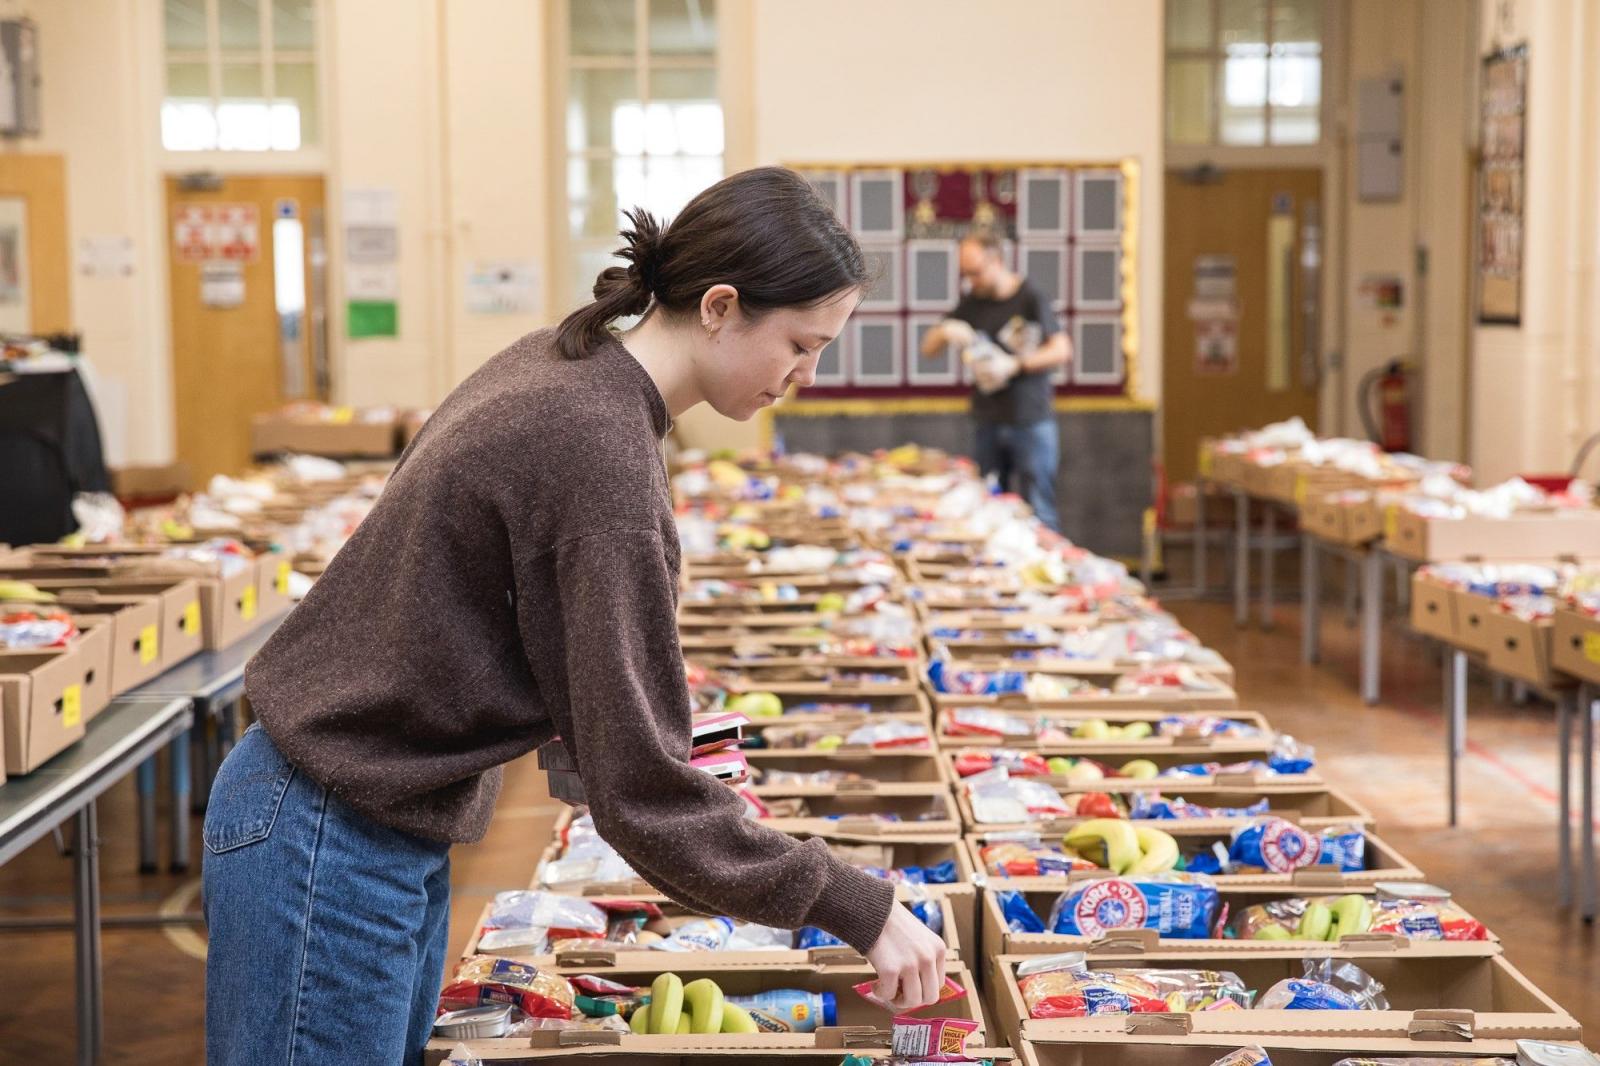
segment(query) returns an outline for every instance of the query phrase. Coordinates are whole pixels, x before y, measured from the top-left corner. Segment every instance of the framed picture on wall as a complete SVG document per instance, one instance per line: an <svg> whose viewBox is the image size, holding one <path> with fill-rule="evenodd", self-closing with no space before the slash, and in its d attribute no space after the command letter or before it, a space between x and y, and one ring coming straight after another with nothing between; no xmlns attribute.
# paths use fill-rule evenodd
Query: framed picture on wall
<svg viewBox="0 0 1600 1066"><path fill-rule="evenodd" d="M953 386L961 383L961 363L959 354L953 345L947 345L933 356L923 357L921 351L923 340L928 331L938 324L943 316L936 314L913 314L907 318L905 361L908 381L913 385L928 386Z"/></svg>
<svg viewBox="0 0 1600 1066"><path fill-rule="evenodd" d="M842 172L834 170L810 172L807 177L820 196L831 206L837 216L848 225L849 220L847 188L845 176Z"/></svg>
<svg viewBox="0 0 1600 1066"><path fill-rule="evenodd" d="M858 311L871 312L901 311L905 305L902 246L898 244L871 244L862 241L861 247L871 281L858 307Z"/></svg>
<svg viewBox="0 0 1600 1066"><path fill-rule="evenodd" d="M906 305L912 311L946 311L953 308L959 296L958 243L953 239L918 239L906 242L908 264L907 269L910 290Z"/></svg>
<svg viewBox="0 0 1600 1066"><path fill-rule="evenodd" d="M1025 240L1037 238L1065 238L1068 232L1068 203L1069 175L1065 169L1023 169L1020 173L1018 206L1016 227L1019 238Z"/></svg>
<svg viewBox="0 0 1600 1066"><path fill-rule="evenodd" d="M1477 320L1483 324L1520 325L1521 307L1524 201L1524 154L1528 60L1527 44L1497 52L1484 59L1481 86L1481 123L1476 244Z"/></svg>
<svg viewBox="0 0 1600 1066"><path fill-rule="evenodd" d="M1021 247L1019 272L1030 283L1041 298L1048 301L1051 308L1059 314L1067 306L1068 248L1064 243L1038 243L1024 242Z"/></svg>
<svg viewBox="0 0 1600 1066"><path fill-rule="evenodd" d="M850 353L852 362L851 376L856 385L900 385L903 381L903 320L897 316L873 315L859 315L851 319L847 328L851 333Z"/></svg>
<svg viewBox="0 0 1600 1066"><path fill-rule="evenodd" d="M1071 334L1074 348L1074 358L1071 364L1073 382L1083 385L1118 384L1123 380L1125 373L1121 317L1114 314L1085 314L1073 318Z"/></svg>
<svg viewBox="0 0 1600 1066"><path fill-rule="evenodd" d="M850 330L848 328L822 349L819 355L815 376L814 386L829 387L840 387L848 384L847 361L846 347L848 343Z"/></svg>
<svg viewBox="0 0 1600 1066"><path fill-rule="evenodd" d="M1114 170L1083 170L1076 175L1074 236L1080 240L1104 239L1111 240L1119 236L1122 229L1121 209L1123 194L1121 173Z"/></svg>
<svg viewBox="0 0 1600 1066"><path fill-rule="evenodd" d="M1117 310L1121 308L1120 249L1117 245L1096 245L1076 244L1073 250L1073 306L1079 310Z"/></svg>
<svg viewBox="0 0 1600 1066"><path fill-rule="evenodd" d="M848 222L855 233L865 241L876 239L898 241L904 237L903 173L898 170L857 170L850 175L851 207Z"/></svg>

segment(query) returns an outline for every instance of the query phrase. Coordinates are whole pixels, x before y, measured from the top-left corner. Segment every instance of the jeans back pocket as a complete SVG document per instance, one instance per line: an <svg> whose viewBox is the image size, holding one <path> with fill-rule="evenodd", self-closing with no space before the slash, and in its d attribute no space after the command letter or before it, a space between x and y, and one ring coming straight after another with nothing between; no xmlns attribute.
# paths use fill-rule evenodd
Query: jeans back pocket
<svg viewBox="0 0 1600 1066"><path fill-rule="evenodd" d="M277 749L258 724L249 728L224 761L217 775L209 798L201 837L208 851L217 854L263 840L270 834L284 796L296 769Z"/></svg>

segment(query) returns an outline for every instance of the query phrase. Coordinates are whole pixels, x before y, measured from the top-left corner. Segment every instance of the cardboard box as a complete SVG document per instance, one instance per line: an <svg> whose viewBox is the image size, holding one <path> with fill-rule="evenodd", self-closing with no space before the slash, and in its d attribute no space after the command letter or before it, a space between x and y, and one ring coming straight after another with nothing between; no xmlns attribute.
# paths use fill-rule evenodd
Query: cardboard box
<svg viewBox="0 0 1600 1066"><path fill-rule="evenodd" d="M1188 1016L1204 1023L1189 1036L1178 1033L1075 1033L1069 1038L1048 1037L1020 1042L1018 1066L1211 1066L1245 1043L1263 1047L1275 1066L1331 1066L1352 1056L1405 1058L1444 1055L1457 1059L1482 1059L1485 1066L1494 1066L1494 1058L1517 1059L1516 1040L1482 1038L1438 1044L1440 1030L1451 1031L1453 1018L1428 1019L1425 1015L1414 1034L1403 1037L1376 1037L1345 1034L1279 1034L1252 1036L1248 1041L1204 1030L1214 1028L1204 1016Z"/></svg>
<svg viewBox="0 0 1600 1066"><path fill-rule="evenodd" d="M1496 609L1486 616L1484 623L1488 664L1492 670L1545 691L1577 683L1565 675L1555 673L1552 660L1554 623L1552 618L1525 620L1507 612Z"/></svg>
<svg viewBox="0 0 1600 1066"><path fill-rule="evenodd" d="M1366 870L1346 873L1331 867L1303 868L1292 873L1242 873L1217 875L1212 878L1219 887L1259 887L1292 886L1303 892L1323 894L1341 894L1386 881L1421 881L1423 872L1374 834L1367 831L1365 846ZM981 848L993 838L1004 838L1004 833L979 832L966 835L966 842L971 854L968 864L985 875L988 889L1047 890L1063 891L1070 884L1085 880L1104 879L1106 870L1078 871L1069 877L1008 877L988 871L983 864ZM1192 827L1180 822L1164 822L1160 827L1174 836L1184 854L1193 854L1216 843L1228 844L1232 829L1224 831Z"/></svg>
<svg viewBox="0 0 1600 1066"><path fill-rule="evenodd" d="M5 773L12 776L28 773L83 737L86 726L110 701L111 626L96 624L65 649L37 652L0 652L0 716L3 720Z"/></svg>
<svg viewBox="0 0 1600 1066"><path fill-rule="evenodd" d="M256 560L257 610L261 619L271 619L287 611L295 605L290 593L290 579L295 570L292 558L285 554L273 552L260 555Z"/></svg>
<svg viewBox="0 0 1600 1066"><path fill-rule="evenodd" d="M1560 607L1553 617L1551 660L1554 669L1569 677L1595 684L1600 684L1600 619L1572 607Z"/></svg>
<svg viewBox="0 0 1600 1066"><path fill-rule="evenodd" d="M395 456L399 447L399 427L395 420L364 421L346 407L347 417L337 422L298 418L281 412L254 415L251 422L251 453L256 456L295 453L340 458L382 458Z"/></svg>
<svg viewBox="0 0 1600 1066"><path fill-rule="evenodd" d="M827 787L845 791L859 791L869 794L904 786L920 786L930 784L948 787L945 756L931 746L925 748L777 749L742 748L753 772L759 775L771 770L811 774L825 772L856 775L855 779L842 781ZM758 782L753 790L760 796L766 786ZM797 786L775 786L792 789Z"/></svg>
<svg viewBox="0 0 1600 1066"><path fill-rule="evenodd" d="M1026 732L1002 735L961 733L955 723L956 706L941 706L938 717L938 736L941 744L969 747L1000 746L1033 750L1049 749L1055 755L1091 755L1106 761L1120 757L1116 764L1149 755L1187 756L1161 765L1174 765L1185 762L1242 761L1234 758L1218 759L1219 755L1264 756L1271 751L1278 735L1260 712L1232 710L1220 716L1256 730L1255 736L1160 736L1160 722L1169 715L1161 710L1133 709L1096 709L1048 710L1031 704L994 709L1023 726ZM1039 731L1052 725L1066 732L1095 719L1118 727L1141 721L1151 727L1151 735L1142 739L1111 738L1095 740L1073 738L1040 740Z"/></svg>
<svg viewBox="0 0 1600 1066"><path fill-rule="evenodd" d="M1376 823L1369 810L1346 794L1328 786L1288 787L1273 785L1244 790L1214 785L1110 779L1077 788L1054 786L1063 796L1091 791L1107 793L1128 803L1137 792L1184 799L1206 807L1242 809L1266 799L1270 815L1310 828L1319 828L1355 825L1370 827ZM1034 820L1022 823L982 823L977 820L968 790L958 785L956 800L961 819L967 826L987 832L1032 828L1047 837L1061 836L1088 818L1070 817ZM1252 823L1254 816L1145 821L1133 823L1168 830L1175 826L1224 832ZM1148 786L1164 784L1165 788Z"/></svg>
<svg viewBox="0 0 1600 1066"><path fill-rule="evenodd" d="M679 635L680 645L686 657L718 669L725 666L786 660L827 663L844 666L870 667L911 662L919 665L926 660L920 638L911 647L915 654L909 659L899 655L855 656L836 656L823 649L837 645L839 638L826 632L804 631L770 631L772 635L735 634L712 630L698 630Z"/></svg>
<svg viewBox="0 0 1600 1066"><path fill-rule="evenodd" d="M1025 671L1029 673L1080 677L1109 685L1126 675L1164 666L1188 666L1196 672L1231 687L1235 679L1235 668L1225 660L1204 661L1173 660L1145 662L1107 659L1095 660L1035 656L1031 649L1056 647L1060 638L1032 645L1007 639L998 643L965 638L951 639L929 637L930 645L946 650L949 670L1004 671Z"/></svg>
<svg viewBox="0 0 1600 1066"><path fill-rule="evenodd" d="M118 596L86 590L67 590L59 594L56 606L69 612L81 625L91 621L101 621L109 627L109 696L114 698L154 678L177 661L168 659L161 644L162 604L157 596Z"/></svg>
<svg viewBox="0 0 1600 1066"><path fill-rule="evenodd" d="M193 479L192 471L188 464L181 461L162 465L136 465L113 468L109 471L114 495L124 501L169 500L190 491Z"/></svg>
<svg viewBox="0 0 1600 1066"><path fill-rule="evenodd" d="M1337 959L1350 958L1385 986L1390 1011L1296 1011L1251 1009L1140 1017L1133 1015L1041 1020L1030 1017L1014 970L1030 956L998 956L995 966L1005 991L996 998L999 1026L1007 1036L1038 1041L1065 1040L1082 1031L1183 1035L1194 1033L1278 1034L1443 1039L1441 1032L1501 1039L1578 1040L1581 1034L1580 1024L1500 956L1421 955L1410 953L1356 951L1339 946L1326 953ZM1251 954L1160 952L1128 957L1093 956L1087 961L1090 969L1135 968L1220 970L1234 973L1251 989L1263 992L1281 979L1303 977L1304 950L1290 948Z"/></svg>
<svg viewBox="0 0 1600 1066"><path fill-rule="evenodd" d="M834 786L768 786L751 791L775 813L759 819L763 825L786 832L826 833L832 829L890 837L900 834L946 834L958 837L963 828L962 818L952 794L944 783L887 786L871 791L849 789L841 790ZM802 804L806 813L783 814L784 808ZM893 815L900 821L877 821L876 815Z"/></svg>
<svg viewBox="0 0 1600 1066"><path fill-rule="evenodd" d="M1421 634L1451 644L1457 643L1459 629L1456 612L1457 590L1425 572L1419 571L1413 574L1410 619L1412 628Z"/></svg>
<svg viewBox="0 0 1600 1066"><path fill-rule="evenodd" d="M1068 711L1158 710L1173 713L1200 711L1232 711L1238 708L1238 697L1231 687L1222 684L1216 692L1157 692L1139 693L1090 692L1077 696L1048 700L1033 700L1021 695L973 696L954 694L934 694L934 706L939 709L971 706L996 708L1005 710L1032 709Z"/></svg>
<svg viewBox="0 0 1600 1066"><path fill-rule="evenodd" d="M1497 602L1494 598L1458 588L1452 591L1455 634L1452 642L1454 646L1480 654L1488 654L1491 642L1489 619L1498 612Z"/></svg>
<svg viewBox="0 0 1600 1066"><path fill-rule="evenodd" d="M518 960L567 975L586 973L602 974L610 970L648 970L655 968L676 970L677 966L693 966L708 961L779 967L806 968L829 964L865 964L865 960L851 948L778 949L754 951L717 951L661 952L642 945L620 951L601 944L563 947L549 954L521 947L485 948L480 945L493 904L486 903L473 933L463 951L463 958L483 953ZM705 917L664 897L648 900L660 908L664 915L647 923L650 930L661 933ZM947 957L956 962L963 962L955 911L949 897L935 901L944 915L942 936L947 944Z"/></svg>
<svg viewBox="0 0 1600 1066"><path fill-rule="evenodd" d="M1301 527L1323 541L1349 547L1364 547L1383 536L1383 514L1371 497L1358 501L1344 501L1333 495L1310 498L1301 510Z"/></svg>
<svg viewBox="0 0 1600 1066"><path fill-rule="evenodd" d="M1000 955L1045 955L1071 951L1127 956L1155 952L1191 952L1224 955L1282 951L1287 941L1224 939L1162 939L1154 929L1120 930L1095 937L1050 933L1015 933L1009 929L996 892L988 890L980 901L980 941L988 958ZM1426 941L1378 934L1344 939L1337 942L1362 951L1404 954L1483 956L1501 954L1502 944L1491 932L1491 939L1482 941ZM1234 917L1246 908L1282 899L1336 895L1286 887L1219 888L1220 903ZM1028 891L1022 894L1032 910L1047 923L1060 890ZM1330 945L1323 941L1292 941L1308 953L1330 951ZM991 966L983 974L986 986L993 987L1001 982ZM1355 889L1360 894L1372 896L1372 888Z"/></svg>
<svg viewBox="0 0 1600 1066"><path fill-rule="evenodd" d="M1208 775L1186 774L1181 777L1145 779L1119 778L1101 778L1092 782L1093 790L1120 792L1138 790L1161 791L1165 789L1187 791L1202 788L1261 791L1272 788L1313 788L1324 784L1320 774L1313 768L1308 773L1294 775L1244 771ZM1228 767L1238 761L1232 756L1219 757L1215 754L1198 760L1169 752L1143 752L1136 756L1154 762L1160 770L1196 762L1217 762ZM960 748L946 746L943 750L947 773L955 788L960 789L963 781L958 762L964 753L984 753L987 748L973 745ZM1090 783L1074 783L1067 775L1053 774L1033 779L1063 792L1090 790ZM1029 750L1047 759L1059 755L1074 757L1066 751L1046 746Z"/></svg>
<svg viewBox="0 0 1600 1066"><path fill-rule="evenodd" d="M1422 517L1401 507L1386 515L1385 547L1392 553L1421 563L1477 557L1489 560L1540 558L1551 559L1566 555L1579 556L1592 553L1600 542L1600 509L1565 511L1525 511L1503 519L1474 516L1452 519Z"/></svg>
<svg viewBox="0 0 1600 1066"><path fill-rule="evenodd" d="M802 968L753 966L709 961L692 966L682 965L671 968L686 983L701 978L711 978L731 997L784 988L831 993L836 999L838 1025L808 1034L782 1034L651 1036L583 1031L543 1031L530 1038L464 1041L467 1047L482 1061L567 1062L587 1051L603 1056L608 1066L645 1062L655 1066L676 1061L699 1062L701 1056L754 1059L803 1056L834 1066L851 1050L887 1052L891 1013L866 1001L853 990L853 986L876 978L871 966L821 963ZM946 972L966 989L966 996L946 1002L939 1009L940 1016L973 1019L979 1026L969 1040L969 1048L982 1046L987 1038L976 981L968 969L952 964ZM651 969L605 971L608 977L630 985L646 985L666 967L659 965ZM429 1062L438 1062L457 1042L436 1039L428 1045Z"/></svg>

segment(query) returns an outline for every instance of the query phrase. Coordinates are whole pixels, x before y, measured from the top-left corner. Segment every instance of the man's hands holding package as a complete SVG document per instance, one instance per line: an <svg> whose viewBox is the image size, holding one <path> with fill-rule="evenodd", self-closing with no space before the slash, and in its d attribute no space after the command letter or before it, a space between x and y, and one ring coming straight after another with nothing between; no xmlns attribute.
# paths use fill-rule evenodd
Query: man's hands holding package
<svg viewBox="0 0 1600 1066"><path fill-rule="evenodd" d="M866 956L877 973L878 981L874 992L901 1012L937 1003L942 989L946 950L945 941L925 926L905 907L896 902L883 931Z"/></svg>
<svg viewBox="0 0 1600 1066"><path fill-rule="evenodd" d="M1020 372L1021 365L1019 360L996 347L991 354L973 363L973 370L979 390L986 395L1000 391Z"/></svg>

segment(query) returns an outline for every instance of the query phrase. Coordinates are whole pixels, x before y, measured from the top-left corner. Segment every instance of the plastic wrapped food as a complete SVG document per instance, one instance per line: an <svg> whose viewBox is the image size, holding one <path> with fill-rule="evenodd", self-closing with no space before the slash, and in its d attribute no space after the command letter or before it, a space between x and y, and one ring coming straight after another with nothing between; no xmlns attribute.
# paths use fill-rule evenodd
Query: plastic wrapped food
<svg viewBox="0 0 1600 1066"><path fill-rule="evenodd" d="M1004 767L1011 777L1049 776L1050 770L1045 757L1034 753L1004 748L989 749L965 749L955 755L954 766L957 773L962 778L971 777L997 767Z"/></svg>
<svg viewBox="0 0 1600 1066"><path fill-rule="evenodd" d="M44 612L28 611L15 611L0 617L0 649L19 650L64 647L80 632L66 612L53 610Z"/></svg>
<svg viewBox="0 0 1600 1066"><path fill-rule="evenodd" d="M1389 1006L1382 984L1353 962L1323 958L1304 960L1305 974L1302 979L1286 979L1277 983L1264 993L1258 1005L1260 1009L1309 1010L1387 1010Z"/></svg>
<svg viewBox="0 0 1600 1066"><path fill-rule="evenodd" d="M1075 813L1076 805L1069 805L1056 790L1040 781L1026 778L1012 779L1005 768L999 767L966 780L967 793L976 823L987 824L1025 822L1040 818L1069 817Z"/></svg>
<svg viewBox="0 0 1600 1066"><path fill-rule="evenodd" d="M1137 1013L1183 1013L1222 1009L1249 1009L1253 995L1236 974L1224 971L1139 969L1088 969L1083 953L1071 953L1028 961L1017 968L1018 984L1032 1019L1069 1018Z"/></svg>
<svg viewBox="0 0 1600 1066"><path fill-rule="evenodd" d="M1260 735L1260 728L1247 723L1215 715L1174 715L1165 717L1158 722L1157 734L1164 737L1228 737L1245 738Z"/></svg>
<svg viewBox="0 0 1600 1066"><path fill-rule="evenodd" d="M999 877L1065 876L1075 870L1096 870L1100 867L1079 857L1066 853L1062 847L1034 839L1030 841L1018 840L1003 840L984 845L979 850L979 856L987 872Z"/></svg>
<svg viewBox="0 0 1600 1066"><path fill-rule="evenodd" d="M1248 1046L1236 1050L1225 1055L1214 1062L1210 1066L1272 1066L1272 1062L1266 1051L1258 1046Z"/></svg>
<svg viewBox="0 0 1600 1066"><path fill-rule="evenodd" d="M931 741L925 726L897 720L860 726L846 736L845 743L853 745L860 744L878 749L927 746Z"/></svg>
<svg viewBox="0 0 1600 1066"><path fill-rule="evenodd" d="M1282 819L1270 818L1234 830L1226 865L1212 852L1202 852L1190 861L1187 868L1194 872L1213 874L1238 871L1241 867L1276 873L1289 873L1306 867L1329 866L1345 872L1358 872L1365 869L1365 835L1359 827L1337 827L1318 830L1308 830Z"/></svg>
<svg viewBox="0 0 1600 1066"><path fill-rule="evenodd" d="M891 1034L891 1051L896 1061L909 1061L933 1063L971 1062L965 1051L965 1041L979 1027L977 1022L955 1018L938 1018L924 1019L903 1015L894 1018Z"/></svg>
<svg viewBox="0 0 1600 1066"><path fill-rule="evenodd" d="M1135 671L1124 675L1115 682L1114 691L1121 693L1138 693L1151 691L1204 692L1217 692L1223 689L1222 684L1184 663L1167 663Z"/></svg>
<svg viewBox="0 0 1600 1066"><path fill-rule="evenodd" d="M1012 890L1003 890L996 893L996 898L1009 931L1015 933L1043 933L1047 930L1045 924L1027 902L1022 893Z"/></svg>
<svg viewBox="0 0 1600 1066"><path fill-rule="evenodd" d="M1162 938L1199 939L1209 938L1219 904L1217 888L1209 879L1180 874L1116 878L1085 882L1059 895L1053 906L1049 921L1050 931L1060 935L1098 937L1112 930L1145 928L1155 930Z"/></svg>
<svg viewBox="0 0 1600 1066"><path fill-rule="evenodd" d="M1028 680L1027 675L1019 671L990 671L954 668L948 660L936 659L928 666L928 677L935 691L942 694L952 694L970 696L989 696L1024 693Z"/></svg>
<svg viewBox="0 0 1600 1066"><path fill-rule="evenodd" d="M1140 792L1130 798L1129 818L1137 820L1171 820L1256 817L1266 815L1270 809L1270 801L1264 798L1246 808L1217 808L1191 803L1180 797L1172 799L1163 798L1159 793L1148 793Z"/></svg>
<svg viewBox="0 0 1600 1066"><path fill-rule="evenodd" d="M1381 899L1375 900L1371 932L1400 935L1415 940L1483 941L1491 939L1487 928L1449 900L1403 899Z"/></svg>
<svg viewBox="0 0 1600 1066"><path fill-rule="evenodd" d="M492 956L477 956L461 963L441 992L439 1009L448 1011L498 1003L509 1003L531 1017L566 1019L572 1018L575 991L566 979L521 962Z"/></svg>
<svg viewBox="0 0 1600 1066"><path fill-rule="evenodd" d="M571 939L601 939L607 935L609 923L607 912L582 898L557 895L542 891L512 891L496 894L479 940L479 949L490 953L516 947L527 947L537 951L548 941Z"/></svg>
<svg viewBox="0 0 1600 1066"><path fill-rule="evenodd" d="M1018 716L979 707L962 707L953 709L946 717L943 732L949 736L1032 737L1035 732L1034 722Z"/></svg>

